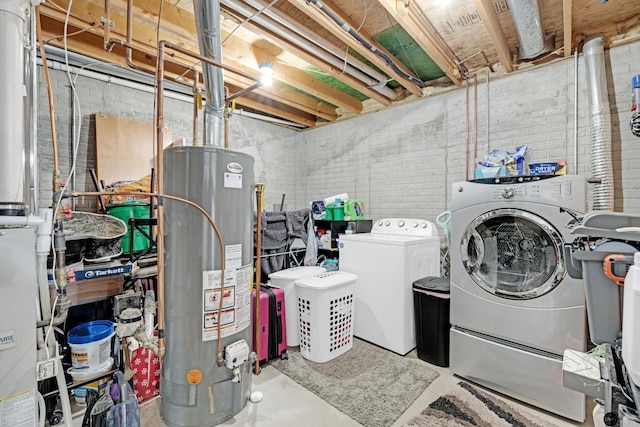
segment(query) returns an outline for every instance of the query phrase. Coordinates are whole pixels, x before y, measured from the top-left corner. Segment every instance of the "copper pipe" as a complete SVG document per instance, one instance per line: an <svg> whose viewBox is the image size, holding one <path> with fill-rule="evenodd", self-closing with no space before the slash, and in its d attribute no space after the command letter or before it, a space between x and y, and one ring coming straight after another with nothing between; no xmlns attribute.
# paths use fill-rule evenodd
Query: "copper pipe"
<svg viewBox="0 0 640 427"><path fill-rule="evenodd" d="M260 78L251 75L242 71L216 61L201 55L195 53L181 47L173 44L167 41L160 41L163 43L164 47L193 58L202 61L231 72L237 75L247 78L256 82L260 82Z"/></svg>
<svg viewBox="0 0 640 427"><path fill-rule="evenodd" d="M39 44L40 53L44 65L43 70L47 89L49 104L50 123L53 149L53 191L56 192L60 190L61 186L60 179L59 162L57 142L57 137L55 123L54 104L53 93L48 68L44 45L42 37L41 23L40 6L36 6L36 33Z"/></svg>
<svg viewBox="0 0 640 427"><path fill-rule="evenodd" d="M254 371L256 375L260 373L259 359L260 349L260 321L260 293L261 271L261 234L262 230L261 219L262 196L264 188L264 184L255 184L256 190L257 231L256 234L256 261L255 296L256 294L255 321L254 327L255 341L254 346L255 350L258 355L255 362Z"/></svg>
<svg viewBox="0 0 640 427"><path fill-rule="evenodd" d="M106 48L110 39L110 0L104 0L104 18L103 16L104 23L103 21L104 27L104 46L106 50Z"/></svg>
<svg viewBox="0 0 640 427"><path fill-rule="evenodd" d="M228 101L229 97L229 88L225 86L224 89L226 102L225 105L226 106L224 114L224 149L228 148L229 144L229 121L231 112L230 107L231 103Z"/></svg>
<svg viewBox="0 0 640 427"><path fill-rule="evenodd" d="M193 138L192 145L197 147L198 135L198 113L200 106L201 101L200 94L198 86L199 82L199 73L197 69L194 69L194 73L193 94L194 98L193 103Z"/></svg>
<svg viewBox="0 0 640 427"><path fill-rule="evenodd" d="M163 129L164 125L163 110L164 76L164 48L159 44L158 49L158 55L156 95L156 162L155 166L157 173L157 185L159 194L164 193L163 178L163 154L164 144ZM159 341L158 346L160 359L165 354L165 339L164 330L165 326L164 309L164 245L163 241L164 235L164 211L163 204L158 203L157 210L157 236L156 240L157 250L158 281L157 285L158 297L158 319Z"/></svg>
<svg viewBox="0 0 640 427"><path fill-rule="evenodd" d="M125 59L128 67L137 70L142 71L149 74L154 74L154 70L150 70L139 66L133 63L132 56L132 50L133 50L131 46L132 42L132 26L133 4L133 0L127 0L126 32L126 42L130 46L126 48Z"/></svg>
<svg viewBox="0 0 640 427"><path fill-rule="evenodd" d="M474 79L474 153L473 151L474 156L473 158L474 166L477 162L477 124L478 120L477 113L477 75L475 74L473 75Z"/></svg>
<svg viewBox="0 0 640 427"><path fill-rule="evenodd" d="M465 79L465 91L466 95L465 112L466 110L465 119L466 117L465 123L466 135L465 140L466 144L465 155L466 156L465 163L465 180L469 180L469 84L468 79Z"/></svg>
<svg viewBox="0 0 640 427"><path fill-rule="evenodd" d="M213 228L220 245L221 251L221 283L224 283L225 255L224 243L220 232L212 217L207 212L204 208L193 202L180 197L163 194L159 191L150 193L128 192L122 192L117 194L129 196L139 196L142 194L145 196L156 197L159 199L167 199L183 203L193 207L203 214ZM161 271L163 272L163 266L161 262L161 249L162 245L161 233L158 233L156 240L158 251L158 331L159 335L158 350L158 356L162 358L165 351L164 322L164 280ZM96 197L114 195L110 192L71 192L69 197ZM162 207L163 203L158 203L158 211ZM221 311L221 307L217 318L220 319ZM158 226L160 224L161 215L158 218ZM218 322L218 338L219 334L220 322Z"/></svg>

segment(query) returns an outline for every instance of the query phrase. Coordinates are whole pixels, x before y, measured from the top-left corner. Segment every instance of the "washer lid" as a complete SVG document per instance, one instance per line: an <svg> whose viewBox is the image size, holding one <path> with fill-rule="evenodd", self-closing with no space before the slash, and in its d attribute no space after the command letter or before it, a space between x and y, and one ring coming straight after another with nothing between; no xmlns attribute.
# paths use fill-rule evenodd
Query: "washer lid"
<svg viewBox="0 0 640 427"><path fill-rule="evenodd" d="M383 234L363 233L356 233L358 234L346 235L341 235L339 239L341 243L347 241L359 242L375 244L398 245L403 246L421 244L428 242L439 242L440 241L439 237L421 237L398 235Z"/></svg>
<svg viewBox="0 0 640 427"><path fill-rule="evenodd" d="M318 274L313 276L305 277L298 280L294 283L298 286L306 288L323 289L327 289L340 286L353 284L358 280L358 276L354 274L342 271L333 271Z"/></svg>

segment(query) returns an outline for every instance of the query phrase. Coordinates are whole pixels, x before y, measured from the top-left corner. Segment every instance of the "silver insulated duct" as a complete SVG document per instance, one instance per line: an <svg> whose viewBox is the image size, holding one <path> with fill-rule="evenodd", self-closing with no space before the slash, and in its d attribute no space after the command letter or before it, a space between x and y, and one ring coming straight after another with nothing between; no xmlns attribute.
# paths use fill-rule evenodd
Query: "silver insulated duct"
<svg viewBox="0 0 640 427"><path fill-rule="evenodd" d="M221 346L226 362L231 358L242 360L241 345L244 340L245 351L252 347L251 318L251 289L253 242L253 216L254 158L246 154L211 146L190 146L165 149L164 157L164 188L166 194L188 199L203 207L214 220L222 235L225 249L225 275L222 296L222 313L219 312L222 253L213 228L204 216L191 206L165 199L165 227L164 231L165 253L165 298L166 350L161 378L161 416L168 426L215 426L234 416L243 409L251 392L251 372L250 359L235 368L217 364L217 324L221 321Z"/></svg>
<svg viewBox="0 0 640 427"><path fill-rule="evenodd" d="M554 41L553 37L547 38L545 34L540 4L538 0L508 0L509 9L513 19L519 43L519 55L520 59L533 59L548 51L552 50Z"/></svg>
<svg viewBox="0 0 640 427"><path fill-rule="evenodd" d="M612 133L611 126L611 115L608 94L604 57L604 38L601 34L590 38L584 43L583 50L586 65L587 87L589 107L591 145L591 164L593 176L601 181L594 185L592 210L614 210L614 192L611 138Z"/></svg>
<svg viewBox="0 0 640 427"><path fill-rule="evenodd" d="M223 139L225 102L224 97L224 91L223 70L203 61L202 66L206 92L206 102L204 120L204 145L220 146ZM194 12L201 55L222 63L222 55L220 27L220 2L216 0L194 0Z"/></svg>
<svg viewBox="0 0 640 427"><path fill-rule="evenodd" d="M26 14L29 9L29 2L17 0L0 0L0 57L4 58L0 71L0 210L24 208L25 146L24 104L25 100L23 95L24 91L25 53Z"/></svg>

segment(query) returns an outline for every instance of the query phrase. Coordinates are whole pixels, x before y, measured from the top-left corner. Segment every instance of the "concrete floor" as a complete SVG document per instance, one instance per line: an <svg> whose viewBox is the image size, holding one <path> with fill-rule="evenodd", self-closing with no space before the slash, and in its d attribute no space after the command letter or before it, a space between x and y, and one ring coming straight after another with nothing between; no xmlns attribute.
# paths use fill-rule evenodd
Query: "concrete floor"
<svg viewBox="0 0 640 427"><path fill-rule="evenodd" d="M323 427L327 426L356 427L361 425L286 376L267 364L259 375L253 375L252 391L261 391L265 398L259 403L249 403L239 414L221 425L241 427L257 426L262 427L276 427L300 425L307 427ZM448 369L430 365L429 366L441 374L391 427L399 427L419 413L430 403L453 388L461 379L453 376ZM509 401L516 407L523 408L560 427L581 426L593 427L594 423L591 414L593 407L592 399L587 397L587 421L582 424L570 421L501 396L499 397ZM160 397L140 405L142 426L164 427L159 414ZM74 425L81 426L77 421Z"/></svg>

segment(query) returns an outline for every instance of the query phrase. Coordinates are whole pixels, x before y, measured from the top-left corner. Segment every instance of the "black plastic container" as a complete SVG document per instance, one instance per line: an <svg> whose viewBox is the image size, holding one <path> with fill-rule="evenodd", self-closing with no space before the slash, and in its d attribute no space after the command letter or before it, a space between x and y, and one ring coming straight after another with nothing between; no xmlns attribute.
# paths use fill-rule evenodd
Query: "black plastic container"
<svg viewBox="0 0 640 427"><path fill-rule="evenodd" d="M449 279L437 277L424 277L413 282L413 295L415 315L415 326L418 357L422 360L435 365L443 367L449 367L449 340L450 318L450 286Z"/></svg>

